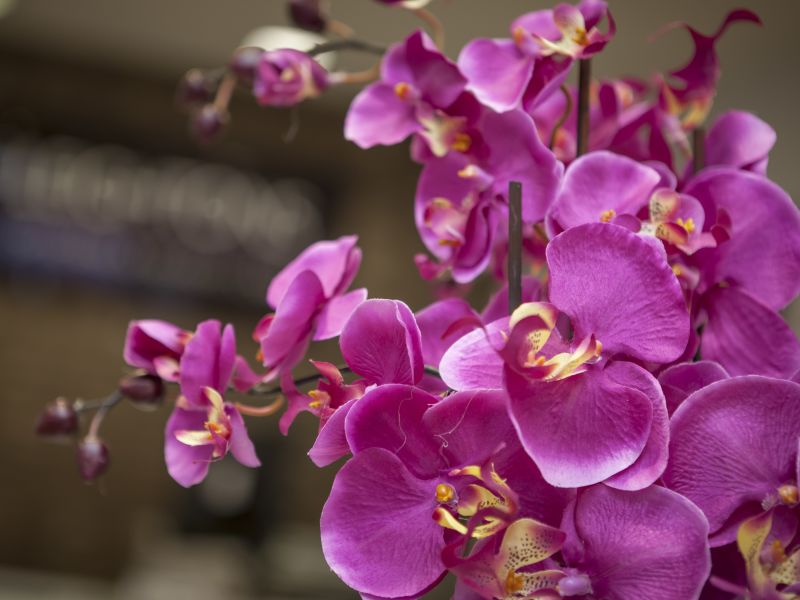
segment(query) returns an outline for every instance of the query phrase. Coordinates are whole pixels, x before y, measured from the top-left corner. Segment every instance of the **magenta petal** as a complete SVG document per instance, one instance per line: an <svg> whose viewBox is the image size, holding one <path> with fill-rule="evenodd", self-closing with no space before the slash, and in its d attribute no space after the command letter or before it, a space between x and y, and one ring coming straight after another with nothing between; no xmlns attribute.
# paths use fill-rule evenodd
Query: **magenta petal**
<svg viewBox="0 0 800 600"><path fill-rule="evenodd" d="M444 569L439 555L444 546L443 530L431 517L436 506L435 495L436 481L424 481L413 476L395 455L383 448L371 448L356 455L345 464L337 475L321 516L322 550L330 567L350 587L364 594L387 598L414 596L422 592L440 577Z"/></svg>
<svg viewBox="0 0 800 600"><path fill-rule="evenodd" d="M368 384L399 383L414 384L421 379L424 367L422 356L420 333L410 309L401 301L381 299L372 299L364 302L355 310L343 330L340 339L340 346L344 359L354 371L365 379Z"/></svg>
<svg viewBox="0 0 800 600"><path fill-rule="evenodd" d="M635 492L623 492L603 486L597 486L580 492L573 511L567 509L562 529L569 532L563 551L570 566L588 575L593 589L593 597L626 600L686 600L697 598L710 571L710 554L707 540L708 526L703 514L690 502L674 492L655 486Z"/></svg>
<svg viewBox="0 0 800 600"><path fill-rule="evenodd" d="M547 260L550 271L550 302L571 317L577 340L592 334L602 343L605 356L621 353L649 362L667 363L679 357L686 346L689 335L689 315L678 281L659 249L626 229L614 225L598 223L575 227L557 236L547 247Z"/></svg>
<svg viewBox="0 0 800 600"><path fill-rule="evenodd" d="M692 394L674 413L671 424L670 461L662 479L666 486L684 495L700 507L708 518L711 533L717 532L734 512L751 502L759 506L768 497L775 494L779 486L794 480L800 431L800 384L758 376L746 376L716 382ZM733 526L727 539L714 540L716 545L734 540L737 530Z"/></svg>
<svg viewBox="0 0 800 600"><path fill-rule="evenodd" d="M187 344L180 363L180 383L181 393L191 405L200 406L208 403L202 391L204 387L210 387L220 392L224 393L232 376L235 358L235 339L232 327L228 324L222 332L220 321L208 320L199 324L195 333Z"/></svg>
<svg viewBox="0 0 800 600"><path fill-rule="evenodd" d="M637 365L627 362L613 362L604 369L609 379L620 385L636 389L648 397L652 405L652 423L649 437L642 453L630 467L607 479L604 483L616 489L632 491L642 489L656 482L663 472L667 464L670 426L665 399L657 380L647 371Z"/></svg>
<svg viewBox="0 0 800 600"><path fill-rule="evenodd" d="M315 332L313 338L316 341L325 340L338 336L355 309L367 299L367 292L366 288L361 288L351 291L343 295L334 297L326 303L317 318Z"/></svg>
<svg viewBox="0 0 800 600"><path fill-rule="evenodd" d="M611 209L617 214L635 214L648 204L649 198L661 179L658 172L651 168L626 157L606 151L599 151L590 153L575 160L566 171L560 192L551 210L551 216L565 229L586 223L595 223L600 221L602 213Z"/></svg>
<svg viewBox="0 0 800 600"><path fill-rule="evenodd" d="M421 334L421 345L424 363L437 368L442 357L446 351L454 342L474 328L478 318L475 312L467 302L459 298L449 298L432 304L416 313L415 317Z"/></svg>
<svg viewBox="0 0 800 600"><path fill-rule="evenodd" d="M698 199L705 208L707 224L716 223L715 215L724 210L732 223L730 238L717 248L703 251L703 271L709 284L724 281L737 285L773 309L782 309L800 293L800 212L786 192L765 178L749 172L717 167L706 169L689 183L684 191Z"/></svg>
<svg viewBox="0 0 800 600"><path fill-rule="evenodd" d="M718 165L729 166L737 168L745 168L758 163L767 157L777 138L776 132L765 122L751 113L743 111L730 111L720 116L710 129L706 138L706 166Z"/></svg>
<svg viewBox="0 0 800 600"><path fill-rule="evenodd" d="M346 116L344 134L346 139L365 149L378 145L393 145L399 143L415 132L423 128L416 119L414 103L402 100L396 93L393 86L382 83L376 83L367 87L358 94L352 102Z"/></svg>
<svg viewBox="0 0 800 600"><path fill-rule="evenodd" d="M144 369L154 374L155 370L153 360L160 357L165 356L175 359L179 358L184 349L185 331L174 325L165 321L145 319L147 320L130 321L124 344L123 355L125 362L131 366Z"/></svg>
<svg viewBox="0 0 800 600"><path fill-rule="evenodd" d="M264 365L273 368L291 368L300 359L306 348L311 335L314 319L325 299L321 282L312 271L302 271L292 282L283 296L265 337L261 341Z"/></svg>
<svg viewBox="0 0 800 600"><path fill-rule="evenodd" d="M663 371L658 378L664 392L669 414L672 415L679 405L690 395L700 389L717 381L729 378L727 371L716 362L703 360L697 362L676 364Z"/></svg>
<svg viewBox="0 0 800 600"><path fill-rule="evenodd" d="M273 278L267 292L267 301L272 308L277 308L297 276L304 271L310 271L316 275L322 287L326 298L331 298L334 294L343 292L353 279L360 263L361 255L360 249L356 247L357 236L344 236L334 240L317 242L308 247Z"/></svg>
<svg viewBox="0 0 800 600"><path fill-rule="evenodd" d="M175 481L184 487L190 487L199 483L206 477L212 457L213 445L189 446L177 440L174 432L185 430L193 431L202 429L207 417L205 410L186 410L176 407L167 422L165 429L165 461L168 472Z"/></svg>
<svg viewBox="0 0 800 600"><path fill-rule="evenodd" d="M225 403L225 412L229 419L231 424L231 434L229 442L229 450L236 460L244 466L255 468L261 466L261 462L256 454L254 446L248 434L247 429L241 414L233 405Z"/></svg>
<svg viewBox="0 0 800 600"><path fill-rule="evenodd" d="M534 66L534 58L522 53L512 40L476 39L466 45L459 54L458 66L468 81L468 87L482 103L497 112L507 111L518 106L532 74Z"/></svg>
<svg viewBox="0 0 800 600"><path fill-rule="evenodd" d="M508 287L507 282L496 292L491 297L489 301L481 313L481 317L484 322L490 322L501 318L509 314ZM529 276L523 276L522 281L522 302L535 302L541 300L542 286L540 280Z"/></svg>
<svg viewBox="0 0 800 600"><path fill-rule="evenodd" d="M452 269L453 279L458 283L469 283L481 274L486 268L490 260L498 224L498 213L493 202L489 199L485 199L471 210L464 232L465 243L457 251Z"/></svg>
<svg viewBox="0 0 800 600"><path fill-rule="evenodd" d="M313 445L308 454L313 463L320 468L330 464L351 452L345 433L345 420L350 410L358 399L352 399L336 409L321 428Z"/></svg>
<svg viewBox="0 0 800 600"><path fill-rule="evenodd" d="M709 319L702 332L700 353L704 359L717 361L732 375L757 374L788 379L800 366L800 343L793 331L778 313L761 303L744 290L731 287L727 288L716 288L704 295L703 302Z"/></svg>
<svg viewBox="0 0 800 600"><path fill-rule="evenodd" d="M503 346L505 342L503 334L508 332L508 316L488 324L485 328L476 329L457 340L446 352L442 358L439 366L441 378L451 389L458 390L481 389L501 389L503 385L503 361L495 349Z"/></svg>
<svg viewBox="0 0 800 600"><path fill-rule="evenodd" d="M523 445L548 483L560 487L581 487L602 481L632 465L642 453L650 433L653 414L652 401L639 390L619 384L605 370L595 369L561 380L550 382L531 382L510 369L505 369L505 382L510 400L509 407L511 416Z"/></svg>
<svg viewBox="0 0 800 600"><path fill-rule="evenodd" d="M437 398L415 387L396 384L386 384L373 389L363 396L350 410L345 423L345 430L349 447L355 455L369 448L380 447L393 452L400 458L409 470L421 477L432 477L445 466L440 451L441 441L434 439L422 421L425 411L437 402Z"/></svg>
<svg viewBox="0 0 800 600"><path fill-rule="evenodd" d="M470 390L451 394L427 410L423 417L424 425L441 445L441 454L447 461L447 468L454 468L474 464L481 464L500 449L516 438L513 426L507 415L505 393L499 390Z"/></svg>

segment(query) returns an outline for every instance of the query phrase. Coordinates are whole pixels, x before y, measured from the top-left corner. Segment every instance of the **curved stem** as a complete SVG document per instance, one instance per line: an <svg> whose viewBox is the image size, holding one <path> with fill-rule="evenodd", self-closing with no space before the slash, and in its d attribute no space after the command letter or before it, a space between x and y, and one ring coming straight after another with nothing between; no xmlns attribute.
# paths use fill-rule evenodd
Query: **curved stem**
<svg viewBox="0 0 800 600"><path fill-rule="evenodd" d="M101 403L97 411L93 417L86 437L94 439L98 438L99 429L107 413L117 404L123 399L123 395L117 389L105 399Z"/></svg>
<svg viewBox="0 0 800 600"><path fill-rule="evenodd" d="M571 94L567 86L562 84L560 88L565 97L566 103L564 111L557 122L555 124L551 133L549 144L549 148L552 152L553 147L555 146L557 135L559 131L571 114L573 107L573 102Z"/></svg>
<svg viewBox="0 0 800 600"><path fill-rule="evenodd" d="M411 11L429 27L434 42L441 52L444 50L445 40L445 35L444 28L441 21L431 12L424 8L411 9Z"/></svg>
<svg viewBox="0 0 800 600"><path fill-rule="evenodd" d="M382 55L386 52L386 48L360 40L351 38L326 42L317 45L306 53L310 56L315 56L329 52L341 50L355 50L378 55Z"/></svg>
<svg viewBox="0 0 800 600"><path fill-rule="evenodd" d="M215 109L221 114L227 113L227 108L229 104L237 82L237 76L229 70L224 76L217 90L213 103Z"/></svg>
<svg viewBox="0 0 800 600"><path fill-rule="evenodd" d="M351 38L354 34L354 29L341 21L334 19L328 19L326 27L329 32L341 38L346 39Z"/></svg>
<svg viewBox="0 0 800 600"><path fill-rule="evenodd" d="M256 407L236 402L235 406L239 412L245 415L263 417L273 415L280 409L284 402L283 396L279 396L276 400L266 406L260 407Z"/></svg>
<svg viewBox="0 0 800 600"><path fill-rule="evenodd" d="M332 73L329 79L330 82L334 84L355 84L368 83L376 79L380 73L380 63L376 63L373 67L365 70L351 73L346 72Z"/></svg>

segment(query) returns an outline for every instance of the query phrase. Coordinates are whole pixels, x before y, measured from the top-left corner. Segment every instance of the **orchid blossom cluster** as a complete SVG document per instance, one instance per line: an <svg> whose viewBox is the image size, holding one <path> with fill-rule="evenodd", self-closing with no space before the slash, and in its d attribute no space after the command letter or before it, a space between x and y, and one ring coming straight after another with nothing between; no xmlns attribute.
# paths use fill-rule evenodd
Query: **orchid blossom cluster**
<svg viewBox="0 0 800 600"><path fill-rule="evenodd" d="M165 429L165 461L170 474L181 486L194 486L228 453L248 468L260 466L243 417L278 413L281 400L260 407L229 400L233 391L287 398L278 426L285 435L301 412L319 420L318 434L307 454L318 467L340 465L321 517L322 548L331 570L364 598L419 598L450 574L456 578L455 599L549 600L567 597L606 600L721 598L788 600L800 598L800 454L800 342L779 314L800 292L800 214L789 196L765 175L776 132L752 113L730 111L705 128L720 72L715 43L732 23L760 21L749 10L732 11L711 36L684 25L695 45L687 65L649 79L590 80L589 60L614 38L616 23L603 0L588 0L522 15L511 24L507 38L473 40L452 60L443 53L437 22L418 2L405 1L391 10L413 10L435 27L434 37L417 30L385 52L376 78L355 97L345 118L344 137L364 148L410 141L412 159L422 165L412 213L427 253L415 258L421 277L446 286L449 295L414 313L402 300L370 298L364 288L351 289L362 257L355 235L312 244L271 280L266 293L267 314L251 332L259 348L257 370L239 353L233 327L210 319L188 330L155 319L131 322L122 356L135 370L99 409L78 449L83 476L92 480L107 466L108 452L97 431L106 411L123 397L146 403L163 395L166 381L179 390ZM347 78L326 72L310 55L289 49L257 53L250 66L252 92L263 105L291 106ZM80 427L77 413L94 407L59 399L41 417L40 433L72 433ZM338 338L343 365L310 360L318 375L298 381L293 374L314 341ZM478 311L456 293L484 274L498 279L499 291ZM299 24L321 32L330 21L317 2L292 2L292 13ZM572 69L582 72L578 88L565 84Z"/></svg>

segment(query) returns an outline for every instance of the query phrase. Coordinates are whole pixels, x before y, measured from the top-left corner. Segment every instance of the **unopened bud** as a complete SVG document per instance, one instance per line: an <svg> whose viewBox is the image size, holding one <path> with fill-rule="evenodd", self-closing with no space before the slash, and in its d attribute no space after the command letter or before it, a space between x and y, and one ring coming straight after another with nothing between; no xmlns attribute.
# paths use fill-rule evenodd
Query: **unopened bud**
<svg viewBox="0 0 800 600"><path fill-rule="evenodd" d="M228 120L228 116L226 112L222 112L212 104L206 104L192 116L191 123L191 129L195 137L200 141L206 143L210 142L219 135Z"/></svg>
<svg viewBox="0 0 800 600"><path fill-rule="evenodd" d="M255 76L255 73L264 50L257 47L244 47L238 49L234 54L229 63L229 69L235 73L239 78L245 81L252 81Z"/></svg>
<svg viewBox="0 0 800 600"><path fill-rule="evenodd" d="M288 10L291 21L297 27L305 30L319 33L326 29L328 20L323 10L323 4L321 0L290 0L288 4Z"/></svg>
<svg viewBox="0 0 800 600"><path fill-rule="evenodd" d="M99 438L93 437L86 437L77 445L77 459L79 471L82 478L88 482L92 481L101 475L107 470L109 463L109 454L107 446Z"/></svg>
<svg viewBox="0 0 800 600"><path fill-rule="evenodd" d="M183 76L178 85L176 92L176 101L180 106L187 107L191 107L201 105L208 102L212 99L214 87L213 83L203 72L198 69L191 69Z"/></svg>
<svg viewBox="0 0 800 600"><path fill-rule="evenodd" d="M44 436L60 436L74 434L78 429L79 423L77 413L69 402L64 398L59 398L48 404L40 415L36 427L36 434Z"/></svg>
<svg viewBox="0 0 800 600"><path fill-rule="evenodd" d="M123 396L135 402L139 402L149 404L157 404L163 399L164 391L163 381L159 377L149 374L143 374L141 375L129 375L122 378L119 383L118 389Z"/></svg>

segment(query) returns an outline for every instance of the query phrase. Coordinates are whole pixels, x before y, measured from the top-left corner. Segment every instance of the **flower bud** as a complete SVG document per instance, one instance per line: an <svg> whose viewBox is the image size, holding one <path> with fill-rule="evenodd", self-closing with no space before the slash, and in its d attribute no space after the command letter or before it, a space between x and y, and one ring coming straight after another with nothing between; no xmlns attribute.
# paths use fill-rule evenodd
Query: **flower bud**
<svg viewBox="0 0 800 600"><path fill-rule="evenodd" d="M163 381L159 377L149 374L142 374L140 375L129 375L122 378L119 383L118 388L120 392L124 396L130 400L147 404L157 404L163 399L164 389Z"/></svg>
<svg viewBox="0 0 800 600"><path fill-rule="evenodd" d="M69 402L64 398L59 398L48 404L40 415L36 427L36 434L44 436L56 436L69 435L75 433L78 429L79 423L77 413Z"/></svg>
<svg viewBox="0 0 800 600"><path fill-rule="evenodd" d="M206 104L193 115L190 123L192 132L199 141L206 143L213 141L221 132L228 119L228 114L219 110L212 104Z"/></svg>
<svg viewBox="0 0 800 600"><path fill-rule="evenodd" d="M235 52L228 65L230 70L232 71L241 79L248 82L254 79L256 70L258 66L260 58L264 51L263 49L253 46L240 48Z"/></svg>
<svg viewBox="0 0 800 600"><path fill-rule="evenodd" d="M290 0L288 4L288 10L290 19L295 26L305 30L319 33L326 29L328 20L322 9L322 4L321 0Z"/></svg>
<svg viewBox="0 0 800 600"><path fill-rule="evenodd" d="M261 55L253 86L253 92L259 104L273 106L291 106L318 95L329 86L328 73L319 63L306 53L291 49L279 49L265 52Z"/></svg>
<svg viewBox="0 0 800 600"><path fill-rule="evenodd" d="M198 69L191 69L183 76L178 85L176 92L176 101L180 107L189 107L198 106L210 101L213 95L213 84L203 72Z"/></svg>
<svg viewBox="0 0 800 600"><path fill-rule="evenodd" d="M99 438L86 436L77 446L77 459L79 471L82 478L88 482L92 481L101 475L107 470L109 463L109 455L107 446Z"/></svg>

